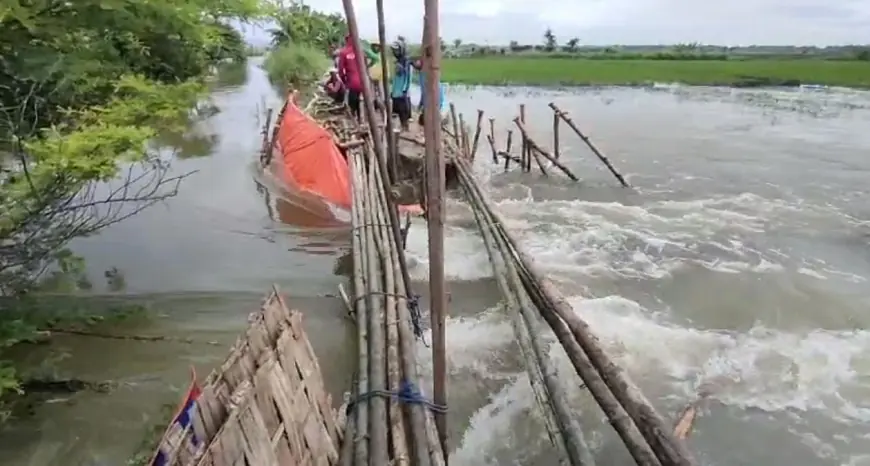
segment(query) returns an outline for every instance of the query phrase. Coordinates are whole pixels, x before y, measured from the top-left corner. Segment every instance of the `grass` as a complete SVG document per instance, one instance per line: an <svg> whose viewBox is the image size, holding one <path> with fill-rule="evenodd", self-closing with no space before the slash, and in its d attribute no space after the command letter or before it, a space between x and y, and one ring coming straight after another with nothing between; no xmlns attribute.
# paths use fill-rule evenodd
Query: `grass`
<svg viewBox="0 0 870 466"><path fill-rule="evenodd" d="M317 81L328 68L330 62L324 53L312 47L302 44L287 44L279 47L271 51L265 59L263 66L272 84L286 89L306 87Z"/></svg>
<svg viewBox="0 0 870 466"><path fill-rule="evenodd" d="M595 85L639 85L654 82L748 87L755 86L792 86L802 84L817 84L870 89L870 61L841 61L814 59L789 60L785 59L757 60L628 60L504 57L468 58L445 59L442 64L442 80L449 83L495 85L570 86Z"/></svg>

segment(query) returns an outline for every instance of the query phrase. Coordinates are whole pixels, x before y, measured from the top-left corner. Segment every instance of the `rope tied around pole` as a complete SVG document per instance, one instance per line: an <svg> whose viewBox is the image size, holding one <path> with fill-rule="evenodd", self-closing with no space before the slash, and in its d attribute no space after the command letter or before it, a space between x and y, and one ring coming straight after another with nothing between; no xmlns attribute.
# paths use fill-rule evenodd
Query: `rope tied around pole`
<svg viewBox="0 0 870 466"><path fill-rule="evenodd" d="M346 414L350 415L358 404L369 400L376 397L381 397L398 401L401 403L410 405L415 404L422 405L437 413L447 413L447 405L437 404L425 398L413 382L405 379L401 383L398 391L380 390L373 390L359 395L355 398L349 401L346 408Z"/></svg>
<svg viewBox="0 0 870 466"><path fill-rule="evenodd" d="M351 303L351 307L355 307L362 300L374 295L386 297L392 297L398 299L405 299L410 313L413 332L416 337L422 341L425 347L429 347L429 343L425 340L422 325L422 313L419 306L420 295L405 295L380 291L369 291L356 296Z"/></svg>

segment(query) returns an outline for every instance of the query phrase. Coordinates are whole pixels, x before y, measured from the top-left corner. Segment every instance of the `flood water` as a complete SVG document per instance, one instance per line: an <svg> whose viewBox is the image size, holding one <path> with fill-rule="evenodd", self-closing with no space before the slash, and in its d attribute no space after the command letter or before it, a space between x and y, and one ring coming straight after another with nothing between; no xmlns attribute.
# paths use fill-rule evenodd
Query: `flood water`
<svg viewBox="0 0 870 466"><path fill-rule="evenodd" d="M551 148L552 116L546 104L552 101L569 112L637 189L624 191L567 127L561 127L563 159L583 181L573 184L555 171L552 175L503 173L482 150L475 168L482 183L526 249L553 278L610 351L669 420L704 389L710 392L689 443L703 465L870 465L870 234L870 157L870 94L850 91L798 90L729 90L662 86L657 88L547 91L513 88L451 88L449 97L466 116L480 108L495 116L499 145L519 103L526 103L530 131ZM133 452L164 404L177 401L194 365L202 377L224 358L226 349L274 282L301 311L331 390L339 401L354 369L351 326L335 293L344 279L333 272L338 258L350 245L344 228L309 229L285 225L275 214L289 210L265 199L251 168L259 143L257 115L264 105L279 105L260 68L249 64L246 83L217 90L212 98L221 111L194 129L210 144L203 156L178 160L177 171L195 170L177 197L76 246L96 276L112 266L123 271L131 299L145 304L160 316L128 330L132 333L173 335L222 344L164 344L79 338L58 339L49 350L70 356L53 363L60 375L123 382L110 394L85 393L39 407L34 417L15 422L0 435L0 463L20 465L121 465ZM551 464L526 375L519 364L510 324L497 307L498 297L485 251L468 208L452 201L448 213L446 252L452 297L448 336L453 463L461 465ZM628 464L626 454L588 395L576 388L576 375L556 344L549 353L561 369L600 465ZM408 254L416 289L423 294L427 272L425 226L420 220L411 228ZM428 350L420 345L420 362L428 364Z"/></svg>

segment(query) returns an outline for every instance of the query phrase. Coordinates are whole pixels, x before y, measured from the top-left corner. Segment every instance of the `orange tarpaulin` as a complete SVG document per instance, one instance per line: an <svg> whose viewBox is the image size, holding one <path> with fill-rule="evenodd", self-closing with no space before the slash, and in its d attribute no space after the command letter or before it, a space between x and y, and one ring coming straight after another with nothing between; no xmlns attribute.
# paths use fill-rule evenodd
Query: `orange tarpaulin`
<svg viewBox="0 0 870 466"><path fill-rule="evenodd" d="M335 205L347 209L351 208L351 197L349 168L341 153L332 140L330 133L320 126L293 103L289 98L278 130L274 148L280 153L283 164L281 172L284 181L297 189L315 194Z"/></svg>
<svg viewBox="0 0 870 466"><path fill-rule="evenodd" d="M345 209L350 209L352 204L350 176L348 164L333 141L331 134L301 110L294 102L293 95L287 101L274 142L273 150L277 160L283 161L279 171L285 183L301 191L313 194L332 204ZM399 206L400 211L414 213L422 210L418 205Z"/></svg>

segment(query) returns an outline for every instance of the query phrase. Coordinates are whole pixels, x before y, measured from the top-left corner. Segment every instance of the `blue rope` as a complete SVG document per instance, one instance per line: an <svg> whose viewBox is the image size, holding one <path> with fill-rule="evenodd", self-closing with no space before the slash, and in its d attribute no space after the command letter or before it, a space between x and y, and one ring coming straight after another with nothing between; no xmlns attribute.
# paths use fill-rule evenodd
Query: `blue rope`
<svg viewBox="0 0 870 466"><path fill-rule="evenodd" d="M358 403L364 402L378 396L389 399L394 399L404 404L417 404L422 405L437 413L447 413L447 406L436 404L423 397L421 393L412 381L404 380L400 383L399 391L375 390L364 393L349 401L346 410L346 414L350 414Z"/></svg>

